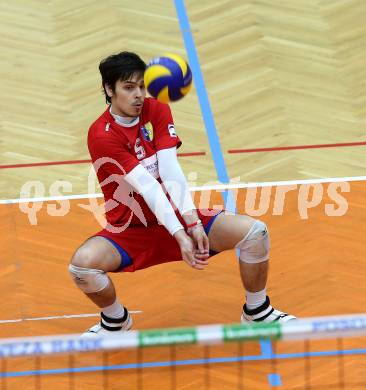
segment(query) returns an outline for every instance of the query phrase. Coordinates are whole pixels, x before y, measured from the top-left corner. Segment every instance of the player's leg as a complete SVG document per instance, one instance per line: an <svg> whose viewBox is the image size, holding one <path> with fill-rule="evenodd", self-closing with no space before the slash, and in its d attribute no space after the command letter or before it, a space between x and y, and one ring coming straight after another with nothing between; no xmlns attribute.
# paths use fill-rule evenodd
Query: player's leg
<svg viewBox="0 0 366 390"><path fill-rule="evenodd" d="M112 280L108 277L107 272L114 271L120 267L121 261L121 255L113 244L103 237L97 236L89 239L76 251L71 260L69 270L72 277L79 289L101 309L101 319L100 323L90 329L88 333L92 334L107 331L113 331L128 330L132 325L132 320L127 309L123 307L117 299L115 289Z"/></svg>
<svg viewBox="0 0 366 390"><path fill-rule="evenodd" d="M268 231L266 225L262 222L245 215L230 215L221 213L214 221L208 235L210 243L210 249L216 252L220 252L235 248L239 249L239 261L240 273L243 284L246 291L246 303L243 308L242 322L253 321L272 321L277 320L283 322L294 318L294 317L273 308L266 293L266 287L268 272L269 249L270 245Z"/></svg>
<svg viewBox="0 0 366 390"><path fill-rule="evenodd" d="M250 229L254 224L256 220L248 216L240 215L230 215L222 213L217 217L212 226L209 233L210 249L216 252L221 252L225 250L233 249L248 233ZM240 272L241 278L246 291L259 291L264 289L266 285L268 272L268 261L269 260L254 264L242 261L239 262Z"/></svg>

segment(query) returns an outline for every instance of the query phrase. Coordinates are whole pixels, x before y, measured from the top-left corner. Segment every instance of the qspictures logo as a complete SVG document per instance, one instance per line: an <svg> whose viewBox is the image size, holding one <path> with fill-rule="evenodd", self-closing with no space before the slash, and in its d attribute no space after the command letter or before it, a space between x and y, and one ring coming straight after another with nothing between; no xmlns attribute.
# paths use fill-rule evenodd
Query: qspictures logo
<svg viewBox="0 0 366 390"><path fill-rule="evenodd" d="M140 205L136 200L134 196L134 189L125 179L126 172L122 166L114 159L108 157L104 157L95 161L88 174L88 194L94 194L98 191L99 185L102 190L107 187L113 188L113 195L105 202L99 202L96 196L79 197L75 199L85 198L89 203L78 203L77 206L92 213L101 227L113 233L120 233L127 229L135 215L143 225L147 225L146 219ZM50 203L44 198L45 192L45 187L43 183L39 181L29 181L21 187L19 207L22 212L28 215L28 219L31 225L38 225L37 214L42 208L45 202L49 203L46 205L48 215L56 217L61 217L67 215L70 211L70 198L62 196L60 189L67 192L72 192L72 183L64 181L56 181L50 187L50 194L53 199L58 205ZM125 206L125 209L129 210L127 219L124 223L113 225L106 219L106 214L112 211L121 205ZM110 175L98 184L97 174L107 164L114 173ZM33 193L35 198L30 197Z"/></svg>
<svg viewBox="0 0 366 390"><path fill-rule="evenodd" d="M103 157L95 161L93 165L95 172L91 169L89 170L88 183L88 193L95 193L98 187L97 176L100 169L102 169L105 164L112 164L118 173L111 174L99 184L103 191L103 187L114 184L116 187L111 198L107 200L104 204L99 204L96 198L89 198L89 205L80 205L82 208L92 212L101 226L105 226L105 229L112 233L120 233L127 229L132 220L133 216L137 217L143 225L147 226L146 219L139 203L135 200L133 187L125 180L126 171L124 169L116 160L108 157ZM116 226L109 223L105 217L105 213L110 212L121 205L124 205L130 210L128 220L119 226Z"/></svg>
<svg viewBox="0 0 366 390"><path fill-rule="evenodd" d="M31 225L38 225L38 214L45 206L48 215L59 218L68 214L71 208L71 199L78 199L78 204L72 203L74 207L79 207L92 213L101 227L115 233L124 231L130 224L134 215L146 227L146 218L140 205L135 198L136 193L132 186L128 184L125 178L126 172L118 162L111 158L101 158L90 168L87 181L88 195L66 195L73 192L72 183L67 181L59 180L52 183L48 189L41 181L29 181L23 185L20 192L19 207L20 211L26 214ZM320 212L329 217L341 217L346 215L349 206L346 195L350 190L350 183L345 181L324 182L313 183L309 180L296 183L261 183L246 184L241 182L239 176L226 185L218 185L211 182L197 187L198 172L191 172L186 176L191 192L196 192L194 198L196 207L202 210L210 208L216 209L222 209L222 203L213 206L212 201L219 194L228 190L234 204L241 214L245 214L256 218L265 215L283 216L287 211L296 212L301 220L310 219L315 211L318 216ZM128 217L123 224L116 226L109 223L106 218L105 214L121 206L128 210ZM175 193L175 196L182 199L186 196L192 196L183 191L180 182L169 182L170 191ZM162 211L162 204L157 202L150 207L155 214L158 209L160 215L164 216L170 214L172 205ZM113 173L98 184L97 173L105 167ZM101 199L103 194L98 194L99 186L105 191L108 187L113 189L112 194L105 203ZM146 183L144 192L157 191ZM158 167L156 167L157 175L158 180Z"/></svg>

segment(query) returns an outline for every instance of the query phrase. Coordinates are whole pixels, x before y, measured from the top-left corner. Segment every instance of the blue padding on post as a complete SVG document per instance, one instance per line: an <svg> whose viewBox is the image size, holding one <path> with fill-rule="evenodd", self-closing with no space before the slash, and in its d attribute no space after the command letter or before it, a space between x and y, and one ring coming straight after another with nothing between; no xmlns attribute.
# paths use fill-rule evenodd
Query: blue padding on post
<svg viewBox="0 0 366 390"><path fill-rule="evenodd" d="M271 357L273 353L271 340L269 339L261 339L260 341L260 345L263 358L264 357Z"/></svg>
<svg viewBox="0 0 366 390"><path fill-rule="evenodd" d="M268 374L268 380L269 384L273 387L276 386L280 386L282 385L281 376L279 374L275 374L271 373L273 374Z"/></svg>

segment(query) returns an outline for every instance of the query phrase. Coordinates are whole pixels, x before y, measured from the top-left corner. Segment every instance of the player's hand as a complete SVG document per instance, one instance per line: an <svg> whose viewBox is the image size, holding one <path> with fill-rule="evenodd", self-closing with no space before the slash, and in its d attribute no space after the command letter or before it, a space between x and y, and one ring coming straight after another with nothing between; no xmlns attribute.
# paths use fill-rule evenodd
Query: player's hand
<svg viewBox="0 0 366 390"><path fill-rule="evenodd" d="M195 246L195 257L198 259L203 260L208 259L209 255L209 241L207 236L202 225L198 225L190 230L189 235L191 237L194 242Z"/></svg>
<svg viewBox="0 0 366 390"><path fill-rule="evenodd" d="M174 236L178 243L180 248L183 260L190 266L198 270L203 270L208 264L207 257L201 258L196 256L196 249L195 244L191 237L189 237L183 229L175 233Z"/></svg>

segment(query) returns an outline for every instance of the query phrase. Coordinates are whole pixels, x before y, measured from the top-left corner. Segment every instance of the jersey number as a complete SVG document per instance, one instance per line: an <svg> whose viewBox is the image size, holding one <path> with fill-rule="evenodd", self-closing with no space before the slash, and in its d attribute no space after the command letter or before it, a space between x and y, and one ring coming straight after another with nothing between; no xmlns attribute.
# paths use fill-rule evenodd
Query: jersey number
<svg viewBox="0 0 366 390"><path fill-rule="evenodd" d="M143 159L146 155L145 149L144 148L141 144L141 142L140 138L137 138L135 144L134 148L136 156L139 160Z"/></svg>

